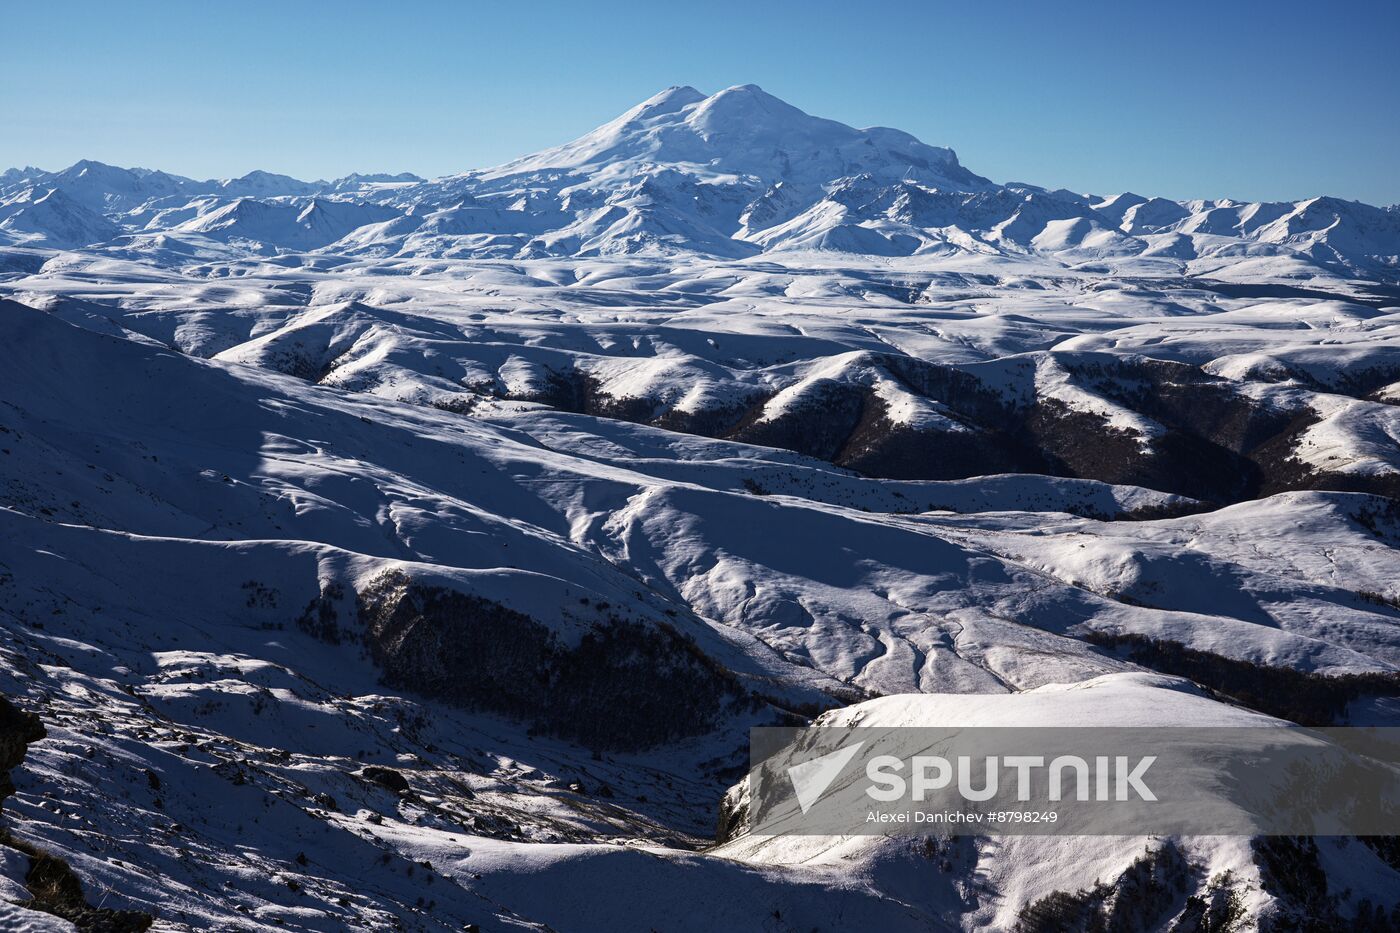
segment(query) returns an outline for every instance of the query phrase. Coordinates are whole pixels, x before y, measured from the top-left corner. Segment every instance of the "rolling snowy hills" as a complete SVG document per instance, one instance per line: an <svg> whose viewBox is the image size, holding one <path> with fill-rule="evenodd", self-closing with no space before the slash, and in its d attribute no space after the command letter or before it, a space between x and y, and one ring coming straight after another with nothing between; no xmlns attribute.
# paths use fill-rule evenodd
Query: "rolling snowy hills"
<svg viewBox="0 0 1400 933"><path fill-rule="evenodd" d="M822 121L746 84L713 95L672 87L577 140L494 167L436 179L372 174L311 183L264 172L211 182L84 161L59 173L23 168L0 173L0 670L5 694L41 720L42 740L0 718L0 750L14 758L0 844L0 926L74 929L251 930L1044 930L1046 904L1067 904L1126 930L1130 896L1149 875L1172 886L1148 929L1326 929L1397 908L1400 866L1383 842L1200 838L752 838L738 819L749 726L812 721L1158 724L1400 723L1400 212L1326 198L1271 205L1094 195L994 183L903 132ZM82 890L60 902L35 897L31 849L60 857Z"/></svg>

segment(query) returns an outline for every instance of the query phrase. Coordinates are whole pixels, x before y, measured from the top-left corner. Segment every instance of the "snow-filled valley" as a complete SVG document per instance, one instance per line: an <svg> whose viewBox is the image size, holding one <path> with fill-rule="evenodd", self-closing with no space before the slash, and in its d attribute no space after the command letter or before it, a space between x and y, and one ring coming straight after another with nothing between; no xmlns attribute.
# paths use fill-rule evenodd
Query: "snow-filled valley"
<svg viewBox="0 0 1400 933"><path fill-rule="evenodd" d="M372 174L311 183L263 172L213 182L94 163L0 173L0 684L19 709L39 715L42 739L0 709L0 752L12 760L0 845L0 927L40 930L311 930L1045 930L1048 898L1120 930L1383 929L1400 901L1400 862L1393 842L1212 837L755 838L733 819L751 726L805 722L1001 725L1400 724L1400 211L1322 197L1290 203L1184 202L996 184L903 132L818 120L747 84L712 94L672 87L578 140L496 167L438 179ZM61 858L82 892L41 897L32 880L37 851ZM1125 894L1150 874L1173 892L1144 920Z"/></svg>

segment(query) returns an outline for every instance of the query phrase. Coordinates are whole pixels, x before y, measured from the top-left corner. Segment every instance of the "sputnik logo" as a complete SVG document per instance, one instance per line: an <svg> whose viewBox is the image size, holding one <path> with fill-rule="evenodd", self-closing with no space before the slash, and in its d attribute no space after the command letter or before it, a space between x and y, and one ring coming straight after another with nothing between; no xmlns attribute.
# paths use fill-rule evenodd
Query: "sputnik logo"
<svg viewBox="0 0 1400 933"><path fill-rule="evenodd" d="M788 774L804 816L857 754L865 742L861 741L827 754L788 768Z"/></svg>

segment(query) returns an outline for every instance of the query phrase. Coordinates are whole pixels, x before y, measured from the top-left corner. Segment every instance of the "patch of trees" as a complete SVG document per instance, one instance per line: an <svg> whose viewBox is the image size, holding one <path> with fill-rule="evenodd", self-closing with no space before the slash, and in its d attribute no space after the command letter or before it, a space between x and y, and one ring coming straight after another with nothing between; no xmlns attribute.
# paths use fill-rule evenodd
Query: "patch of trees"
<svg viewBox="0 0 1400 933"><path fill-rule="evenodd" d="M1072 892L1058 891L1024 906L1018 917L1013 933L1131 933L1158 928L1182 907L1191 891L1199 885L1199 870L1191 865L1177 846L1169 841L1161 847L1139 856L1111 885L1097 880L1092 887ZM1202 933L1225 933L1236 928L1229 925L1197 926L1188 928ZM1213 917L1222 911L1202 909L1202 917Z"/></svg>
<svg viewBox="0 0 1400 933"><path fill-rule="evenodd" d="M1344 723L1349 704L1363 697L1400 697L1400 673L1386 672L1326 675L1266 665L1195 650L1178 642L1155 639L1135 633L1117 634L1095 632L1082 636L1085 640L1154 671L1184 677L1217 694L1249 708L1302 725L1320 727Z"/></svg>
<svg viewBox="0 0 1400 933"><path fill-rule="evenodd" d="M1252 841L1254 860L1259 869L1262 889L1275 898L1275 904L1259 922L1260 933L1330 933L1343 929L1356 933L1397 933L1400 929L1400 905L1378 906L1365 898L1358 903L1353 917L1343 917L1340 910L1341 897L1329 891L1327 876L1320 863L1317 843L1312 837L1261 837Z"/></svg>

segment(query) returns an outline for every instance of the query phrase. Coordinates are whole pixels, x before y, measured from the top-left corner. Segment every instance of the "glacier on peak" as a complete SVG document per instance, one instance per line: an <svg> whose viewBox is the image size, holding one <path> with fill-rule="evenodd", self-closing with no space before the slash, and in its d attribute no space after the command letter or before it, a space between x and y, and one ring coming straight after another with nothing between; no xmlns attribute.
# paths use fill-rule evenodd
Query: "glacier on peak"
<svg viewBox="0 0 1400 933"><path fill-rule="evenodd" d="M690 86L669 88L593 131L566 144L525 156L476 175L485 181L554 169L579 173L619 164L677 164L696 167L709 175L747 176L766 183L823 184L847 175L871 173L893 178L912 177L975 189L992 183L962 168L952 150L924 144L908 134L882 127L862 130L808 114L752 84L732 86L707 97Z"/></svg>

